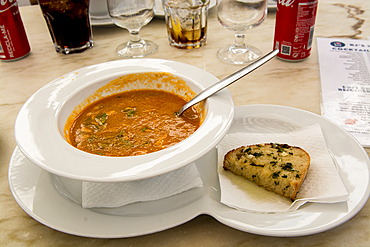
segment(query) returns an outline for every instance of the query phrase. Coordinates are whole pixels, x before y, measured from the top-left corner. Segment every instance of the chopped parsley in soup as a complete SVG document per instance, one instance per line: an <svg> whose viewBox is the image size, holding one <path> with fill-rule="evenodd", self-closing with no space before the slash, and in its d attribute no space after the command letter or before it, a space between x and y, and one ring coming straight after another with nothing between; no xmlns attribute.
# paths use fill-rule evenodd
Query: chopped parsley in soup
<svg viewBox="0 0 370 247"><path fill-rule="evenodd" d="M94 154L109 156L134 156L154 152L171 146L183 140L188 137L197 130L201 122L199 114L193 107L183 113L181 117L174 115L186 102L183 98L173 93L152 89L136 89L116 94L100 99L86 106L76 117L68 132L68 140L72 145L81 150Z"/></svg>

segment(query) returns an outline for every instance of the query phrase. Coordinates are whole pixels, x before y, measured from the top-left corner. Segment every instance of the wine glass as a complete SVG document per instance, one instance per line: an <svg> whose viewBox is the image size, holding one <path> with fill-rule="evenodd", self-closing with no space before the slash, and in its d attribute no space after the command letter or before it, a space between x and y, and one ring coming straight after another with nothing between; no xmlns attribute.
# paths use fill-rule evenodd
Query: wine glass
<svg viewBox="0 0 370 247"><path fill-rule="evenodd" d="M108 11L110 16L115 24L120 27L124 28L128 30L130 34L130 39L129 41L118 46L116 50L117 54L122 57L129 58L143 57L154 53L157 49L157 45L153 42L144 40L140 38L139 33L140 29L151 21L154 16L154 0L107 0Z"/></svg>
<svg viewBox="0 0 370 247"><path fill-rule="evenodd" d="M226 28L234 32L235 34L235 44L225 46L220 49L217 54L220 59L226 62L234 64L245 64L257 59L261 56L261 51L256 47L245 44L244 40L246 31L261 24L264 20L267 14L267 0L218 0L217 5L217 17L219 22Z"/></svg>

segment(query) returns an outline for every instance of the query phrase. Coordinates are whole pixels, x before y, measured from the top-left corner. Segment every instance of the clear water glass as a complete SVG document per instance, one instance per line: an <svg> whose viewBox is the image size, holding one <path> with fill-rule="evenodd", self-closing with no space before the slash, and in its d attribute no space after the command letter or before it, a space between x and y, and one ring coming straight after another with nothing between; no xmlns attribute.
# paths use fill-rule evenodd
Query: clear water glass
<svg viewBox="0 0 370 247"><path fill-rule="evenodd" d="M153 19L154 15L155 4L154 0L107 0L108 10L110 16L114 23L119 27L124 28L128 30L130 34L130 40L118 46L116 50L117 54L122 57L128 58L132 58L143 57L152 54L157 51L157 46L154 42L141 39L139 35L140 29L147 24Z"/></svg>
<svg viewBox="0 0 370 247"><path fill-rule="evenodd" d="M235 33L235 44L225 46L220 49L217 54L220 59L226 62L234 64L244 64L249 63L257 59L261 56L261 51L256 47L245 44L245 33L250 29L258 26L265 20L267 13L267 0L218 0L217 5L217 17L219 22L226 28Z"/></svg>

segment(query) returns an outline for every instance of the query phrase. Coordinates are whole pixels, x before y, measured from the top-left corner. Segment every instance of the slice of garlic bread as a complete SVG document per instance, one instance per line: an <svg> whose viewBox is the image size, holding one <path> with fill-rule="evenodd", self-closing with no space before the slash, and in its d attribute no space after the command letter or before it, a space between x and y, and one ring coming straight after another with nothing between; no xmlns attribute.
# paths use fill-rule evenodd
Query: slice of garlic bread
<svg viewBox="0 0 370 247"><path fill-rule="evenodd" d="M224 170L229 171L228 170L237 175L240 175L256 183L267 190L289 198L294 201L306 176L310 163L310 157L308 153L300 147L296 147L285 144L271 143L267 144L259 144L247 146L243 146L228 152L225 156L223 164Z"/></svg>

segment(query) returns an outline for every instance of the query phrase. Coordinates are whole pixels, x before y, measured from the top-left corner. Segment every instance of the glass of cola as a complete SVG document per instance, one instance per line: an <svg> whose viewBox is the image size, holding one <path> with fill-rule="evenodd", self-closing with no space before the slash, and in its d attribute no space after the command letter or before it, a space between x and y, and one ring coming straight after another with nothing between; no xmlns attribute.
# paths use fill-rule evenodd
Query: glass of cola
<svg viewBox="0 0 370 247"><path fill-rule="evenodd" d="M89 6L90 0L38 0L40 6L47 25L56 50L58 52L66 54L81 52L93 46L92 33L89 14Z"/></svg>

